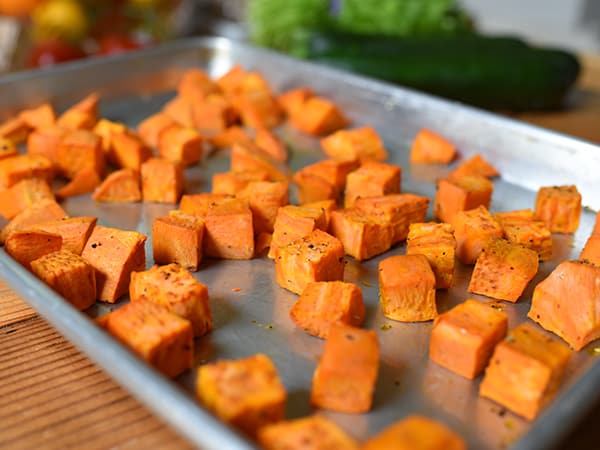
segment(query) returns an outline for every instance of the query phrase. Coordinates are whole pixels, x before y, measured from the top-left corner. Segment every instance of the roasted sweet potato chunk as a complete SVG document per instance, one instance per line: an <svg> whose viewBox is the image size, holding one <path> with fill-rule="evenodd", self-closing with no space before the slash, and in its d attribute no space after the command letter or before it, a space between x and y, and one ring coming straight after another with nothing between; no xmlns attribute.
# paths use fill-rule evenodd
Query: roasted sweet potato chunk
<svg viewBox="0 0 600 450"><path fill-rule="evenodd" d="M42 199L28 207L19 213L4 227L0 233L0 243L3 243L7 237L13 232L27 229L44 222L60 219L67 217L66 213L56 201L52 199Z"/></svg>
<svg viewBox="0 0 600 450"><path fill-rule="evenodd" d="M171 203L176 205L184 191L184 171L180 164L175 162L160 158L150 158L141 165L141 181L142 197L144 202Z"/></svg>
<svg viewBox="0 0 600 450"><path fill-rule="evenodd" d="M593 264L600 267L600 235L591 235L588 239L580 255L579 259L588 261Z"/></svg>
<svg viewBox="0 0 600 450"><path fill-rule="evenodd" d="M373 127L368 126L347 130L340 130L320 140L321 146L327 156L335 160L367 161L371 160L378 161L383 161L387 158L388 154L381 139Z"/></svg>
<svg viewBox="0 0 600 450"><path fill-rule="evenodd" d="M506 239L513 243L522 245L536 251L541 261L548 260L552 255L553 246L551 233L543 221L539 220L530 209L521 210L498 213L493 214L494 219L501 225Z"/></svg>
<svg viewBox="0 0 600 450"><path fill-rule="evenodd" d="M540 188L537 194L535 206L535 213L544 222L551 232L566 233L573 233L578 229L579 225L582 207L580 194L575 185L562 186L544 187Z"/></svg>
<svg viewBox="0 0 600 450"><path fill-rule="evenodd" d="M51 183L54 175L54 171L52 162L44 156L38 155L23 154L3 159L0 160L0 189L6 189L11 187L20 181L27 178L40 178L44 180L49 184Z"/></svg>
<svg viewBox="0 0 600 450"><path fill-rule="evenodd" d="M460 178L449 178L439 180L436 195L434 201L434 216L444 222L452 223L454 216L459 212L473 209L482 206L489 208L493 191L493 183L488 179L482 176L476 175L473 175Z"/></svg>
<svg viewBox="0 0 600 450"><path fill-rule="evenodd" d="M356 199L362 197L376 197L391 194L395 194L400 193L401 177L401 167L399 166L373 161L367 161L358 168L347 175L344 200L344 206L347 208L353 206Z"/></svg>
<svg viewBox="0 0 600 450"><path fill-rule="evenodd" d="M171 211L167 216L156 218L153 223L152 232L153 255L155 263L162 264L177 263L186 268L193 271L197 271L202 260L203 250L204 220L200 217L184 213L180 211Z"/></svg>
<svg viewBox="0 0 600 450"><path fill-rule="evenodd" d="M140 186L140 173L132 169L120 169L108 175L95 190L91 198L98 202L111 202L115 203L132 202L137 202L141 201L142 197Z"/></svg>
<svg viewBox="0 0 600 450"><path fill-rule="evenodd" d="M97 218L90 216L80 216L76 217L64 217L59 219L42 222L35 225L31 228L59 235L62 237L62 245L61 250L68 250L77 255L81 255L83 249L97 222Z"/></svg>
<svg viewBox="0 0 600 450"><path fill-rule="evenodd" d="M448 164L453 160L456 154L456 148L450 141L438 134L428 129L421 129L414 138L410 154L410 159L411 163L440 164Z"/></svg>
<svg viewBox="0 0 600 450"><path fill-rule="evenodd" d="M6 190L0 190L0 214L9 220L25 209L41 200L46 199L54 200L54 195L50 187L44 179L38 178L25 178L15 184Z"/></svg>
<svg viewBox="0 0 600 450"><path fill-rule="evenodd" d="M457 258L464 264L474 264L479 256L482 250L487 244L490 239L503 237L503 231L501 226L492 216L485 206L480 206L474 209L460 212L453 218L452 225L454 229L454 233L457 243Z"/></svg>
<svg viewBox="0 0 600 450"><path fill-rule="evenodd" d="M19 263L30 270L30 262L46 254L61 250L62 240L60 235L34 230L14 231L8 235L4 244L7 255L8 254Z"/></svg>
<svg viewBox="0 0 600 450"><path fill-rule="evenodd" d="M269 258L275 258L277 250L297 239L306 236L316 229L320 229L324 231L327 229L324 211L320 209L301 206L289 205L285 205L278 209L274 225L274 229L269 252L268 254Z"/></svg>

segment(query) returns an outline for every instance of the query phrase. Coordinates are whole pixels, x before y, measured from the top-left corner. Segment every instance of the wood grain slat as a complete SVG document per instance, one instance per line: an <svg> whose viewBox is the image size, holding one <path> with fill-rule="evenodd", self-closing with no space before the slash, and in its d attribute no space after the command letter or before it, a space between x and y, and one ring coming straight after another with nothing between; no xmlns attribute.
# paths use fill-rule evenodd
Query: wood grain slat
<svg viewBox="0 0 600 450"><path fill-rule="evenodd" d="M38 314L31 308L0 279L0 328L32 318Z"/></svg>

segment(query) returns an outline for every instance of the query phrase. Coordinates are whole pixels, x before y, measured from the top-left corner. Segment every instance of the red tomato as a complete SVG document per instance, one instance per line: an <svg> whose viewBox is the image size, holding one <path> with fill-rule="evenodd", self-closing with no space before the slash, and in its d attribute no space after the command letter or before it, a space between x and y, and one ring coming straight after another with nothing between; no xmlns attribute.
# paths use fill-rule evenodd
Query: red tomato
<svg viewBox="0 0 600 450"><path fill-rule="evenodd" d="M27 62L29 67L44 67L68 61L79 59L86 56L82 49L78 47L59 40L49 40L38 43L30 49Z"/></svg>
<svg viewBox="0 0 600 450"><path fill-rule="evenodd" d="M105 35L99 38L98 43L98 49L97 54L102 55L109 55L122 53L143 47L143 45L127 35L120 35L116 34L114 35Z"/></svg>

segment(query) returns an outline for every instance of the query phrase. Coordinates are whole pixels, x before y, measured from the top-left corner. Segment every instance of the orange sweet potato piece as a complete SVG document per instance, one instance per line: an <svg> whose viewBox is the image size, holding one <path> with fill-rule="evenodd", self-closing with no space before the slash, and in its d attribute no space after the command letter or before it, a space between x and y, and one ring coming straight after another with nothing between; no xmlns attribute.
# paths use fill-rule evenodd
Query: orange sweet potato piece
<svg viewBox="0 0 600 450"><path fill-rule="evenodd" d="M347 174L345 190L344 205L347 209L354 205L355 200L360 197L376 197L391 194L395 194L400 193L401 177L401 167L399 166L373 161L366 161L359 168Z"/></svg>
<svg viewBox="0 0 600 450"><path fill-rule="evenodd" d="M444 367L467 378L472 379L476 377L483 371L487 364L496 344L506 336L508 322L508 315L504 312L496 309L486 304L473 299L469 299L435 318L430 338L429 351L429 358Z"/></svg>
<svg viewBox="0 0 600 450"><path fill-rule="evenodd" d="M53 108L48 102L34 108L24 110L20 112L18 117L25 122L28 127L32 129L44 128L55 124L56 116Z"/></svg>
<svg viewBox="0 0 600 450"><path fill-rule="evenodd" d="M288 117L294 115L296 111L302 107L302 106L309 98L314 96L314 92L310 88L306 87L302 87L289 90L279 95L277 99L282 108L285 112Z"/></svg>
<svg viewBox="0 0 600 450"><path fill-rule="evenodd" d="M138 172L132 169L125 169L118 170L109 174L95 190L91 198L98 202L114 202L118 203L129 202L139 202L142 198L140 187L140 176Z"/></svg>
<svg viewBox="0 0 600 450"><path fill-rule="evenodd" d="M81 255L82 251L94 228L97 222L97 218L90 216L80 216L78 217L66 217L55 220L46 221L35 225L31 228L38 230L60 235L62 238L62 245L61 250L67 250L77 255Z"/></svg>
<svg viewBox="0 0 600 450"><path fill-rule="evenodd" d="M481 154L476 154L462 163L447 176L450 178L460 178L471 175L479 175L487 178L491 178L499 176L499 173L496 168L489 163Z"/></svg>
<svg viewBox="0 0 600 450"><path fill-rule="evenodd" d="M312 135L323 135L331 133L340 129L350 124L350 122L339 109L336 104L329 100L319 96L312 96L297 107L290 117L291 124L302 132Z"/></svg>
<svg viewBox="0 0 600 450"><path fill-rule="evenodd" d="M95 273L93 268L84 258L65 249L46 254L32 261L31 262L31 269L34 274L65 299L79 310L84 310L95 304L96 294Z"/></svg>
<svg viewBox="0 0 600 450"><path fill-rule="evenodd" d="M15 231L9 234L4 242L6 253L27 269L31 269L30 262L44 255L60 250L62 243L62 238L58 235L41 231L22 230L24 231Z"/></svg>
<svg viewBox="0 0 600 450"><path fill-rule="evenodd" d="M361 289L356 284L339 281L330 281L328 282L314 282L308 284L290 311L290 318L297 326L309 334L326 339L333 324L342 323L350 326L361 327L365 317L365 308Z"/></svg>
<svg viewBox="0 0 600 450"><path fill-rule="evenodd" d="M141 178L142 196L144 202L172 203L174 204L178 202L184 190L184 174L182 166L175 162L159 158L150 158L141 165Z"/></svg>
<svg viewBox="0 0 600 450"><path fill-rule="evenodd" d="M191 100L196 101L203 98L209 94L217 92L221 89L218 86L208 75L203 69L193 68L185 71L182 76L177 85L178 94Z"/></svg>
<svg viewBox="0 0 600 450"><path fill-rule="evenodd" d="M278 250L291 242L308 235L316 229L327 230L327 225L324 210L317 208L312 208L303 206L287 205L279 208L276 215L270 249L268 255L269 258L275 258Z"/></svg>
<svg viewBox="0 0 600 450"><path fill-rule="evenodd" d="M84 167L73 176L73 178L55 192L56 198L62 200L70 197L93 192L96 187L99 186L102 180L96 169L92 167Z"/></svg>
<svg viewBox="0 0 600 450"><path fill-rule="evenodd" d="M509 331L508 336L496 346L480 387L480 395L493 400L517 414L531 420L535 418L539 413L552 399L560 386L570 355L569 349L564 345L528 323L524 323Z"/></svg>
<svg viewBox="0 0 600 450"><path fill-rule="evenodd" d="M257 72L247 72L241 79L234 92L229 94L230 99L235 108L239 110L242 121L246 126L254 128L271 128L281 123L283 116L283 112L279 104L273 95L270 87L264 78Z"/></svg>
<svg viewBox="0 0 600 450"><path fill-rule="evenodd" d="M251 181L246 187L237 194L237 197L248 202L253 216L253 226L255 235L264 232L272 233L274 228L277 212L279 208L289 203L289 183L285 181Z"/></svg>
<svg viewBox="0 0 600 450"><path fill-rule="evenodd" d="M321 230L317 229L308 235L293 241L278 250L275 256L276 270L276 280L279 285L299 295L311 281L333 281L342 280L345 266L343 245L338 239Z"/></svg>
<svg viewBox="0 0 600 450"><path fill-rule="evenodd" d="M492 216L484 205L467 211L462 211L456 214L452 222L454 233L457 243L457 257L462 263L467 265L475 263L482 250L491 238L503 238L503 231L501 226Z"/></svg>
<svg viewBox="0 0 600 450"><path fill-rule="evenodd" d="M270 248L272 237L272 233L262 232L256 236L255 241L255 257L261 257L267 255L268 251Z"/></svg>
<svg viewBox="0 0 600 450"><path fill-rule="evenodd" d="M454 217L458 212L473 209L482 206L489 208L493 191L493 183L486 178L478 175L466 176L459 179L442 179L438 181L437 191L434 202L434 216L442 221L451 223Z"/></svg>
<svg viewBox="0 0 600 450"><path fill-rule="evenodd" d="M304 167L297 171L293 177L293 182L297 185L299 190L298 195L300 204L324 200L335 200L339 198L344 191L348 174L357 169L359 165L358 161L345 161L323 160Z"/></svg>
<svg viewBox="0 0 600 450"><path fill-rule="evenodd" d="M368 439L361 448L364 450L382 450L386 449L403 450L466 450L467 446L465 442L458 434L439 422L422 416L415 415L411 415L401 420L396 422L388 427L378 434Z"/></svg>
<svg viewBox="0 0 600 450"><path fill-rule="evenodd" d="M185 167L199 162L203 156L203 138L195 129L182 126L175 125L165 129L160 133L158 141L158 152L161 158L182 164Z"/></svg>
<svg viewBox="0 0 600 450"><path fill-rule="evenodd" d="M301 450L309 448L316 449L358 450L359 446L357 442L343 431L334 421L321 414L315 414L310 416L279 422L265 426L258 430L258 442L262 449L269 450Z"/></svg>
<svg viewBox="0 0 600 450"><path fill-rule="evenodd" d="M169 101L163 106L162 112L172 119L179 126L187 128L194 128L194 121L192 108L193 102L188 98L177 95Z"/></svg>
<svg viewBox="0 0 600 450"><path fill-rule="evenodd" d="M0 138L8 139L8 140L17 145L25 141L26 140L30 130L30 128L27 124L22 118L18 117L14 117L0 124Z"/></svg>
<svg viewBox="0 0 600 450"><path fill-rule="evenodd" d="M58 126L51 126L34 130L29 135L27 141L27 154L34 155L40 155L49 159L54 166L58 165L60 144L66 132L68 131Z"/></svg>
<svg viewBox="0 0 600 450"><path fill-rule="evenodd" d="M271 181L288 181L289 177L289 170L285 165L273 158L254 144L247 144L243 145L239 143L234 143L231 149L230 162L230 170L233 172L242 172L253 171L264 172L268 174Z"/></svg>
<svg viewBox="0 0 600 450"><path fill-rule="evenodd" d="M551 232L564 233L570 234L575 232L578 228L582 209L581 196L575 185L562 186L543 187L538 190L535 206L535 213L546 225Z"/></svg>
<svg viewBox="0 0 600 450"><path fill-rule="evenodd" d="M0 189L4 189L9 188L25 178L40 178L44 180L49 184L52 182L54 172L52 164L50 160L44 156L38 155L23 154L0 160Z"/></svg>
<svg viewBox="0 0 600 450"><path fill-rule="evenodd" d="M95 268L97 289L96 299L114 304L117 299L128 292L130 277L131 272L144 270L146 262L144 244L147 238L139 232L122 230L114 228L96 225L83 249L82 256Z"/></svg>
<svg viewBox="0 0 600 450"><path fill-rule="evenodd" d="M455 260L456 240L453 233L454 231L450 224L428 222L430 223L413 223L409 225L409 231L407 239L406 255L421 254L426 257L434 273L436 280L436 289L446 289L452 287L455 264Z"/></svg>
<svg viewBox="0 0 600 450"><path fill-rule="evenodd" d="M387 158L388 154L384 147L381 139L375 130L369 126L349 130L340 130L320 140L320 144L323 150L328 157L335 160L350 160L371 161L369 160L383 161Z"/></svg>
<svg viewBox="0 0 600 450"><path fill-rule="evenodd" d="M389 319L405 322L415 322L433 320L437 315L435 284L435 276L426 257L419 254L412 255L398 255L389 257L381 261L378 266L379 280L379 294L381 307L384 315Z"/></svg>
<svg viewBox="0 0 600 450"><path fill-rule="evenodd" d="M494 219L501 225L506 239L510 242L522 245L536 251L541 261L547 260L552 256L553 246L551 233L543 221L539 220L530 209L521 210L498 213L493 214Z"/></svg>
<svg viewBox="0 0 600 450"><path fill-rule="evenodd" d="M537 252L517 244L513 244L503 239L490 239L477 259L468 288L468 292L484 295L497 299L513 302L517 301L530 281L537 273L539 264Z"/></svg>
<svg viewBox="0 0 600 450"><path fill-rule="evenodd" d="M224 360L200 366L198 372L196 384L196 392L198 400L209 410L222 420L250 437L255 437L257 432L264 426L281 421L284 416L287 394L283 385L279 378L276 368L268 356L261 354L257 354L246 358L235 360Z"/></svg>
<svg viewBox="0 0 600 450"><path fill-rule="evenodd" d="M600 267L600 235L591 235L587 240L585 245L579 257L580 260L584 260L588 261L593 264Z"/></svg>
<svg viewBox="0 0 600 450"><path fill-rule="evenodd" d="M245 146L254 144L252 138L240 127L236 125L232 125L224 130L208 138L209 142L217 149L230 148L236 143Z"/></svg>
<svg viewBox="0 0 600 450"><path fill-rule="evenodd" d="M575 350L580 350L588 343L600 337L600 322L597 305L600 295L600 267L584 261L564 261L553 270L548 277L539 283L534 289L531 306L528 317L540 324L543 328L556 334L562 338Z"/></svg>
<svg viewBox="0 0 600 450"><path fill-rule="evenodd" d="M600 234L600 210L596 215L596 217L594 227L592 231L592 234L595 235Z"/></svg>
<svg viewBox="0 0 600 450"><path fill-rule="evenodd" d="M138 124L137 130L140 136L147 145L151 147L157 147L158 143L159 137L163 130L175 125L175 121L165 113L159 112L148 117Z"/></svg>
<svg viewBox="0 0 600 450"><path fill-rule="evenodd" d="M226 94L231 96L235 94L239 90L242 83L247 73L243 67L238 64L234 64L227 72L216 79L215 82L220 89Z"/></svg>
<svg viewBox="0 0 600 450"><path fill-rule="evenodd" d="M245 172L226 172L213 174L212 181L212 193L219 194L238 195L250 182L257 181L268 181L270 177L268 173L263 171L247 171Z"/></svg>
<svg viewBox="0 0 600 450"><path fill-rule="evenodd" d="M166 376L172 378L192 368L194 351L193 331L190 322L170 312L167 308L154 303L143 301L129 303L110 313L102 321L105 329L149 364L156 368Z"/></svg>
<svg viewBox="0 0 600 450"><path fill-rule="evenodd" d="M330 218L333 211L337 209L337 205L336 201L331 199L323 200L313 202L302 203L301 206L308 208L313 208L318 209L323 211L325 218L325 224L323 228L325 230L329 229Z"/></svg>
<svg viewBox="0 0 600 450"><path fill-rule="evenodd" d="M288 153L285 144L272 132L268 129L264 128L259 128L256 132L254 143L277 161L285 163L288 158Z"/></svg>
<svg viewBox="0 0 600 450"><path fill-rule="evenodd" d="M413 141L410 154L410 162L423 164L448 164L456 157L456 147L450 141L438 134L428 129L421 129L417 134Z"/></svg>
<svg viewBox="0 0 600 450"><path fill-rule="evenodd" d="M0 137L0 160L12 157L18 155L18 149L16 145L10 140L6 138Z"/></svg>
<svg viewBox="0 0 600 450"><path fill-rule="evenodd" d="M56 122L59 126L70 129L85 129L92 130L98 119L98 113L99 95L95 93L92 93L62 113L58 118Z"/></svg>
<svg viewBox="0 0 600 450"><path fill-rule="evenodd" d="M189 270L197 271L202 260L203 251L204 220L197 216L184 213L180 211L171 211L167 216L156 218L153 223L152 232L153 256L155 263L160 264L176 263Z"/></svg>
<svg viewBox="0 0 600 450"><path fill-rule="evenodd" d="M215 135L222 132L235 123L238 119L238 113L224 96L220 94L211 94L201 99L197 100L192 103L192 115L193 125L202 135Z"/></svg>
<svg viewBox="0 0 600 450"><path fill-rule="evenodd" d="M349 413L362 413L370 410L374 391L379 369L379 345L376 332L369 330L364 330L341 324L333 324L330 328L328 337L325 343L322 355L313 377L310 401L312 406L330 410Z"/></svg>
<svg viewBox="0 0 600 450"><path fill-rule="evenodd" d="M10 233L17 231L25 230L35 225L48 221L60 219L67 217L66 213L54 199L42 199L28 207L19 213L4 227L0 233L0 243L3 243Z"/></svg>
<svg viewBox="0 0 600 450"><path fill-rule="evenodd" d="M59 146L58 155L58 168L60 173L68 179L72 179L80 171L87 168L94 169L102 178L105 168L105 156L102 147L102 139L91 131L82 129L70 131L64 135Z"/></svg>
<svg viewBox="0 0 600 450"><path fill-rule="evenodd" d="M93 132L101 138L102 143L102 147L104 151L107 156L112 152L113 144L112 135L115 133L124 133L128 130L125 124L119 122L115 122L104 118L102 118L94 125Z"/></svg>
<svg viewBox="0 0 600 450"><path fill-rule="evenodd" d="M194 336L202 336L212 329L212 321L207 287L195 279L188 270L177 264L169 264L162 266L155 266L148 270L139 272L132 272L129 288L130 299L134 302L141 301L148 301L165 307L171 312L185 319L189 320L192 325Z"/></svg>
<svg viewBox="0 0 600 450"><path fill-rule="evenodd" d="M40 178L25 178L15 184L8 189L0 191L0 214L9 220L28 207L43 199L54 199L54 194L46 181Z"/></svg>
<svg viewBox="0 0 600 450"><path fill-rule="evenodd" d="M131 169L139 171L142 164L152 156L152 151L137 134L131 131L127 130L121 133L111 132L111 141L112 145L106 156L108 161L115 166L119 168Z"/></svg>
<svg viewBox="0 0 600 450"><path fill-rule="evenodd" d="M180 210L187 214L196 215L204 218L208 213L210 207L234 198L234 196L226 194L206 193L200 193L198 194L187 194L182 196L180 204Z"/></svg>

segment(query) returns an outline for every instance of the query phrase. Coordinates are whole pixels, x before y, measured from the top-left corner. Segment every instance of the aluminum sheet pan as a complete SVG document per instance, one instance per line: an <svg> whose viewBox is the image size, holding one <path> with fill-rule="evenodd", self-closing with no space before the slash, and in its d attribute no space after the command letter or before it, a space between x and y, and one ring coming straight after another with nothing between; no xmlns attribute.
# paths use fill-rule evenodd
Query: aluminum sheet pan
<svg viewBox="0 0 600 450"><path fill-rule="evenodd" d="M198 38L112 58L74 63L50 70L14 74L0 79L0 118L5 118L23 108L51 100L60 110L92 91L102 94L101 115L134 126L145 117L159 110L174 94L173 88L183 70L200 66L216 77L235 64L260 71L277 91L304 85L336 101L356 125L372 125L380 132L391 155L390 161L403 167L402 191L434 197L436 180L454 167L410 167L407 156L411 140L421 127L433 128L456 143L463 158L479 151L499 169L503 177L496 182L491 210L498 211L533 207L538 186L576 183L583 196L585 206L600 207L600 148L586 142L402 88L310 64L220 38ZM511 446L516 449L547 448L564 435L598 398L600 363L588 350L574 353L560 393L539 418L530 423L477 395L480 378L471 382L428 361L428 343L431 323L409 324L385 320L378 306L377 264L383 257L404 253L404 245L362 264L349 257L344 279L361 285L367 308L366 327L377 331L381 346L381 366L372 411L367 414L326 413L360 441L410 413L421 413L444 422L461 434L472 449L496 449ZM221 358L237 358L263 351L273 359L289 393L286 417L291 418L310 414L309 397L312 375L324 343L294 327L287 314L297 297L275 284L273 262L263 257L249 261L205 260L196 276L209 287L215 330L198 340L194 366ZM195 369L173 381L165 379L93 324L90 319L120 305L99 305L82 314L75 310L1 251L0 276L47 320L134 395L199 447L210 449L254 448L252 444L202 410L194 398ZM153 219L174 208L167 204L96 204L86 195L63 203L70 215L98 215L100 224L149 233ZM511 328L526 319L533 287L564 259L576 259L593 226L594 214L587 208L575 236L553 235L555 250L552 260L541 264L539 272L517 304L505 304ZM293 150L290 166L294 169L322 158L317 140L303 135L284 125L278 131ZM198 166L186 171L189 192L209 191L212 172L228 170L226 154L215 154ZM470 270L458 267L455 288L437 293L439 311L444 311L468 297L490 300L466 293ZM150 239L146 246L148 268L153 264Z"/></svg>

